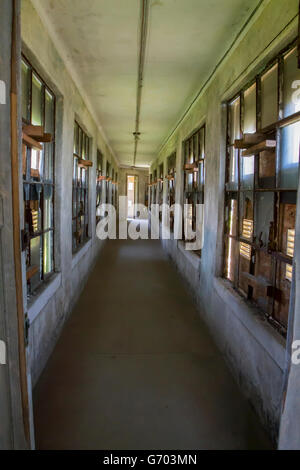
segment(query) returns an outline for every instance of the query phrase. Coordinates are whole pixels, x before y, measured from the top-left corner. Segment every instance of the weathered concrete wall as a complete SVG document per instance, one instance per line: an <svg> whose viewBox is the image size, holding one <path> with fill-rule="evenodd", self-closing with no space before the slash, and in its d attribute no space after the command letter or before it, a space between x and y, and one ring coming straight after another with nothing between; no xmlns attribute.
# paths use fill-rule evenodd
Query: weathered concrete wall
<svg viewBox="0 0 300 470"><path fill-rule="evenodd" d="M3 0L1 4L0 25L0 79L2 92L0 98L0 339L5 345L6 359L5 364L0 363L0 449L26 449L26 443L24 434L21 402L19 368L17 311L16 306L14 260L12 206L11 159L10 131L11 123L10 119L11 53L12 4L11 0ZM19 15L19 5L16 1L16 14Z"/></svg>
<svg viewBox="0 0 300 470"><path fill-rule="evenodd" d="M254 16L235 45L203 89L181 122L162 148L151 169L155 168L176 150L177 154L177 165L176 202L182 202L183 194L183 172L182 141L201 125L206 122L206 173L205 196L205 237L201 260L195 255L187 254L176 241L165 241L164 246L187 281L199 306L199 310L209 326L220 348L224 353L238 382L255 407L261 418L275 440L277 438L281 403L285 348L285 343L276 331L253 309L249 308L222 278L224 192L225 170L225 135L224 102L229 99L272 58L286 45L296 37L297 29L298 0L290 0L286 2L279 0L265 1L261 10Z"/></svg>
<svg viewBox="0 0 300 470"><path fill-rule="evenodd" d="M55 274L50 282L36 298L27 306L29 318L31 322L29 339L30 343L30 351L32 383L35 384L51 353L70 310L76 301L84 285L85 281L102 246L102 242L97 239L95 234L96 218L96 166L97 148L104 154L104 170L108 159L114 168L118 166L95 123L67 69L52 41L45 26L40 19L30 0L22 0L22 30L23 52L43 78L56 94L57 100L56 125L55 186L56 184L55 215L56 224L55 231ZM72 237L71 230L72 208L72 177L74 121L75 117L92 139L92 150L90 158L94 164L89 173L89 187L90 239L77 254L72 255ZM105 198L105 185L103 185L103 195Z"/></svg>

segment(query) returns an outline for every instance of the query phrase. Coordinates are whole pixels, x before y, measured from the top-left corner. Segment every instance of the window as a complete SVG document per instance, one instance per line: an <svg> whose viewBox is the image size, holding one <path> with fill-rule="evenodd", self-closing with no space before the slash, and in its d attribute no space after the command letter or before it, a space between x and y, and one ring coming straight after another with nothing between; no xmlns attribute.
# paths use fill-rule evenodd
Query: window
<svg viewBox="0 0 300 470"><path fill-rule="evenodd" d="M54 158L55 144L55 97L51 90L23 56L21 65L22 77L22 120L23 126L22 153L24 216L25 228L24 247L26 254L26 273L28 298L32 295L38 287L54 273Z"/></svg>
<svg viewBox="0 0 300 470"><path fill-rule="evenodd" d="M157 186L158 196L158 204L161 206L163 203L163 194L164 180L163 167L163 163L159 165L159 170L158 168L159 174ZM160 222L162 219L162 213L160 210L159 217Z"/></svg>
<svg viewBox="0 0 300 470"><path fill-rule="evenodd" d="M170 207L174 205L175 203L175 194L176 172L176 153L173 153L172 155L168 157L167 162L167 185L168 183L167 190L167 203ZM174 214L173 210L170 214L170 228L173 232L174 226Z"/></svg>
<svg viewBox="0 0 300 470"><path fill-rule="evenodd" d="M73 190L72 213L72 238L73 254L88 240L89 234L89 212L88 214L89 206L88 202L89 192L89 167L93 165L89 159L90 149L90 139L79 124L75 120L74 131L74 141L73 164Z"/></svg>
<svg viewBox="0 0 300 470"><path fill-rule="evenodd" d="M291 91L295 91L294 82L300 79L300 72L297 66L297 51L294 46L285 51L235 97L228 104L226 192L225 219L225 276L241 294L258 305L272 324L285 334L287 329L295 233L296 201L297 196L300 136L299 103Z"/></svg>
<svg viewBox="0 0 300 470"><path fill-rule="evenodd" d="M152 192L152 204L157 204L157 170L154 170L153 175Z"/></svg>
<svg viewBox="0 0 300 470"><path fill-rule="evenodd" d="M153 176L151 173L149 176L148 192L149 196L148 197L149 199L148 204L151 209L151 204L153 203L152 200L152 196L153 188L152 190L153 182Z"/></svg>
<svg viewBox="0 0 300 470"><path fill-rule="evenodd" d="M96 224L99 222L100 218L100 208L102 201L103 179L104 181L103 170L103 157L102 153L98 150L97 151L97 157L96 178Z"/></svg>
<svg viewBox="0 0 300 470"><path fill-rule="evenodd" d="M115 200L114 205L116 210L118 206L118 174L116 171L115 175L114 186L113 190L114 188L114 202Z"/></svg>
<svg viewBox="0 0 300 470"><path fill-rule="evenodd" d="M111 197L110 190L111 192L111 175L110 177L111 169L111 165L107 160L106 167L106 204L110 203Z"/></svg>
<svg viewBox="0 0 300 470"><path fill-rule="evenodd" d="M116 208L117 197L116 186L116 180L117 172L116 174L114 167L112 170L112 180L111 184L112 196L112 205Z"/></svg>
<svg viewBox="0 0 300 470"><path fill-rule="evenodd" d="M184 204L189 204L190 208L185 221L185 225L191 230L196 231L196 208L197 204L204 204L205 165L205 125L204 125L199 129L189 138L183 143L184 159Z"/></svg>

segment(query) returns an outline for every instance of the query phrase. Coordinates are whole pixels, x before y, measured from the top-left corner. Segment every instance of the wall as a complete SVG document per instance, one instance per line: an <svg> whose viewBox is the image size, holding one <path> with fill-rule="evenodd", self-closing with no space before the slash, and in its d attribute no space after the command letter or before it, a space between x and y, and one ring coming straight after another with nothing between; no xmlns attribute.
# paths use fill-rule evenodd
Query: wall
<svg viewBox="0 0 300 470"><path fill-rule="evenodd" d="M95 233L96 217L95 213L96 207L96 166L97 147L104 155L103 168L106 169L106 160L110 161L115 169L119 166L113 156L80 94L66 67L52 41L45 26L40 19L30 0L22 0L22 30L23 52L42 77L57 95L56 124L55 186L55 274L51 280L35 298L30 304L24 303L31 323L29 337L30 365L33 385L36 383L53 349L68 315L81 292L83 288L87 277L103 245L96 237ZM90 158L94 164L90 171L89 180L90 239L77 254L72 255L72 239L71 228L72 206L72 178L74 121L75 117L92 139L92 150ZM103 185L103 196L105 199L105 185Z"/></svg>
<svg viewBox="0 0 300 470"><path fill-rule="evenodd" d="M20 387L17 310L16 306L14 260L12 205L11 156L10 129L11 124L10 119L10 93L11 41L12 9L12 0L3 0L1 4L0 27L0 80L5 83L5 99L0 104L0 340L5 343L6 355L6 363L0 365L0 449L25 449L27 446L24 434ZM16 1L16 12L19 16L19 5Z"/></svg>
<svg viewBox="0 0 300 470"><path fill-rule="evenodd" d="M175 130L164 144L150 170L155 170L162 161L166 166L166 158L175 151L177 152L176 175L176 203L182 202L183 194L183 169L182 142L195 130L206 122L206 164L204 245L201 259L194 253L189 253L184 250L181 243L173 240L162 242L165 248L181 272L196 300L201 315L207 323L219 347L224 353L236 379L246 395L252 403L274 440L277 440L282 396L283 374L285 363L285 341L261 316L255 309L249 307L222 278L223 230L226 125L224 101L228 100L273 57L297 36L297 28L298 0L283 1L272 0L263 2L263 6L249 23L238 41L199 94L197 98Z"/></svg>

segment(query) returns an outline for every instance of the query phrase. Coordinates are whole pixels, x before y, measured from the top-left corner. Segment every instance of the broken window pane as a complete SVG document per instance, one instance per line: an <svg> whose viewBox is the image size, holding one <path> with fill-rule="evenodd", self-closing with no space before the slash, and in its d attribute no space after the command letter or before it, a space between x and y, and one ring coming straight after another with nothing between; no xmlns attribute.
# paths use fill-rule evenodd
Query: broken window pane
<svg viewBox="0 0 300 470"><path fill-rule="evenodd" d="M278 65L276 64L262 76L261 81L261 124L262 128L274 123L278 120Z"/></svg>

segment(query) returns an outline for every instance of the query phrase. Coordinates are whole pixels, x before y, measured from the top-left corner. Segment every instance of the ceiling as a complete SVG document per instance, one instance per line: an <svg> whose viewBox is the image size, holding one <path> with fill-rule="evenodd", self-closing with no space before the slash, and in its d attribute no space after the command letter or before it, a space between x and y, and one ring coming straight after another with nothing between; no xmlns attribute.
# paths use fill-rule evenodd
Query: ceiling
<svg viewBox="0 0 300 470"><path fill-rule="evenodd" d="M156 158L158 149L174 127L193 98L209 76L257 5L261 0L149 0L149 12L140 118L140 138L137 149L136 166L147 166ZM116 157L121 165L133 165L133 160L137 94L137 86L140 34L141 0L34 0L34 5L49 25L66 58L73 77L93 108L93 113L101 124L106 137Z"/></svg>

